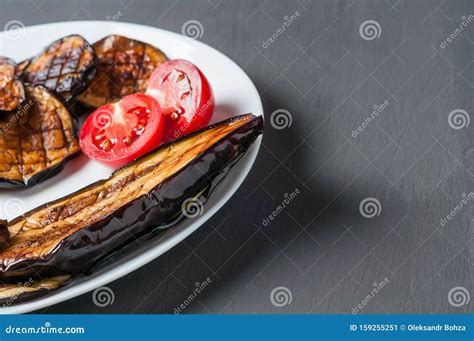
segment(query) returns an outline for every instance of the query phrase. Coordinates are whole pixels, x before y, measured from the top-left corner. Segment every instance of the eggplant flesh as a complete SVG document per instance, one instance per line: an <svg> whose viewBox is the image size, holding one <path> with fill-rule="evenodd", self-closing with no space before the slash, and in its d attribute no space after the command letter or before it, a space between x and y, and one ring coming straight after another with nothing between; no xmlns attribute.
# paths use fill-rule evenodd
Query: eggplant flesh
<svg viewBox="0 0 474 341"><path fill-rule="evenodd" d="M24 73L24 72L26 68L30 63L31 62L30 59L27 59L17 64L15 70L15 75L19 78L21 78Z"/></svg>
<svg viewBox="0 0 474 341"><path fill-rule="evenodd" d="M25 99L25 92L23 84L20 80L16 78L16 69L17 65L14 61L8 58L0 56L0 111L5 112L10 112L18 108L22 104Z"/></svg>
<svg viewBox="0 0 474 341"><path fill-rule="evenodd" d="M97 57L98 70L97 75L91 85L84 94L80 95L80 101L88 107L96 108L102 105L113 102L127 95L138 92L145 92L151 74L156 67L167 60L165 54L157 48L149 44L122 36L116 35L110 35L100 40L93 44L94 51Z"/></svg>
<svg viewBox="0 0 474 341"><path fill-rule="evenodd" d="M75 97L85 91L96 74L95 57L93 49L87 41L82 37L78 35L71 35L58 40L49 45L42 53L32 59L24 65L21 65L24 70L17 70L22 73L22 79L27 83L35 85L42 85L59 96L67 103L71 102Z"/></svg>
<svg viewBox="0 0 474 341"><path fill-rule="evenodd" d="M0 188L24 187L38 183L55 174L60 170L66 160L78 154L80 150L78 141L74 134L74 123L71 115L62 103L42 86L26 86L27 100L18 110L0 118Z"/></svg>
<svg viewBox="0 0 474 341"><path fill-rule="evenodd" d="M100 181L68 196L42 206L15 219L8 224L9 239L0 249L0 279L15 279L32 276L41 278L66 274L74 275L82 272L95 263L140 237L174 226L186 216L186 204L195 199L205 201L217 184L227 175L231 168L246 152L263 130L263 118L251 115L243 115L206 128L156 149L113 173L107 180Z"/></svg>
<svg viewBox="0 0 474 341"><path fill-rule="evenodd" d="M62 276L55 276L55 277L37 280L30 278L24 281L16 283L9 283L0 285L0 302L4 308L17 303L30 299L35 298L42 294L58 288L70 280L70 275L64 275Z"/></svg>

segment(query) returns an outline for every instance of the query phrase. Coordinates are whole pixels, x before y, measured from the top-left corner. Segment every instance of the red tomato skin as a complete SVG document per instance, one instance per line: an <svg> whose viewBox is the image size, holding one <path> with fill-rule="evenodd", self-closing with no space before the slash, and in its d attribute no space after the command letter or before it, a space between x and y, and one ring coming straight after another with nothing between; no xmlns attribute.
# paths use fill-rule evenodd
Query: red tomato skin
<svg viewBox="0 0 474 341"><path fill-rule="evenodd" d="M158 103L155 99L150 96L143 94L134 94L126 96L121 100L112 104L108 104L98 108L87 118L80 132L80 145L82 150L88 157L113 168L117 168L136 159L159 146L162 142L163 138L165 121ZM145 129L146 133L134 142L138 144L127 150L120 153L112 151L107 152L98 148L93 144L92 140L94 132L94 125L95 115L103 110L108 111L113 111L115 105L115 110L122 110L125 112L131 109L137 102L141 104L146 103L150 110L150 116L149 121Z"/></svg>
<svg viewBox="0 0 474 341"><path fill-rule="evenodd" d="M189 61L180 59L175 59L162 64L154 71L150 78L149 86L147 92L159 102L161 106L168 107L167 103L163 103L166 99L167 88L162 86L164 78L170 74L175 69L186 73L190 80L193 90L193 108L184 114L179 116L178 119L173 119L168 115L165 114L165 130L163 142L170 141L205 127L210 123L215 106L215 102L213 92L209 82L200 69Z"/></svg>

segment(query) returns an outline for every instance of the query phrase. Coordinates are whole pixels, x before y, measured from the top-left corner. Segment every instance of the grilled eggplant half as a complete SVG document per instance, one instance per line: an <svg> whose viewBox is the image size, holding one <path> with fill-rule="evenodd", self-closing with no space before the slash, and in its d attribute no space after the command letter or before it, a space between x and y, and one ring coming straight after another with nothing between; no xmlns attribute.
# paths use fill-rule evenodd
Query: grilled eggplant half
<svg viewBox="0 0 474 341"><path fill-rule="evenodd" d="M15 110L22 104L25 99L25 92L23 84L20 80L16 78L16 63L12 60L8 58L0 56L0 112L10 112Z"/></svg>
<svg viewBox="0 0 474 341"><path fill-rule="evenodd" d="M59 171L66 160L80 152L78 140L74 135L73 119L68 111L59 100L42 86L26 86L27 100L18 110L0 118L0 188L6 188L33 185L55 174Z"/></svg>
<svg viewBox="0 0 474 341"><path fill-rule="evenodd" d="M72 35L58 40L49 45L44 51L30 61L24 68L22 75L23 80L28 83L36 85L42 85L56 94L67 103L71 102L75 97L85 91L96 74L95 57L93 49L87 41L82 37L78 35Z"/></svg>
<svg viewBox="0 0 474 341"><path fill-rule="evenodd" d="M109 179L97 182L75 193L42 206L15 219L8 224L9 239L0 249L0 278L7 279L38 276L42 278L66 274L75 275L138 238L175 225L185 217L196 216L195 209L204 204L215 187L228 173L231 168L244 154L262 132L263 118L250 115L243 115L206 128L156 149L113 173Z"/></svg>
<svg viewBox="0 0 474 341"><path fill-rule="evenodd" d="M81 102L90 107L95 108L117 100L127 95L138 92L144 92L147 87L149 78L153 70L159 65L167 60L165 54L157 48L149 44L122 36L116 35L110 35L94 43L93 46L98 62L98 74L88 89L80 98Z"/></svg>

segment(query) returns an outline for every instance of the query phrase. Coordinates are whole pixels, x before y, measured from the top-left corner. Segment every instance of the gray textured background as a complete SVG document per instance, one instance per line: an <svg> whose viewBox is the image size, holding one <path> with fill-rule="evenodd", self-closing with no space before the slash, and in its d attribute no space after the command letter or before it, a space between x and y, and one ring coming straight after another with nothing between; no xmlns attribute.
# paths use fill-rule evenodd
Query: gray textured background
<svg viewBox="0 0 474 341"><path fill-rule="evenodd" d="M93 19L106 20L121 12L120 21L140 23L179 32L186 21L197 20L203 25L202 41L220 50L240 65L254 81L263 99L268 122L261 151L253 169L242 187L215 217L188 239L157 260L109 285L116 296L113 304L104 308L94 306L91 293L43 310L49 313L172 313L194 290L195 282L213 281L183 312L191 313L349 313L385 278L390 282L363 308L362 313L473 313L474 301L457 308L449 304L448 292L459 285L473 294L474 226L472 221L474 200L455 212L452 220L442 226L440 219L452 212L464 196L473 192L474 160L473 123L461 129L453 129L448 122L448 113L461 108L474 120L474 20L443 49L440 45L474 10L474 2L470 0L342 1L122 1L1 1L0 26L15 18L27 25L59 21ZM380 215L364 219L359 210L359 203L368 196L377 199L381 206ZM279 130L270 125L270 114L278 109L289 110L292 126ZM381 29L380 38L363 40L358 28L366 20L377 20ZM270 297L273 288L284 286L291 292L292 302L282 307L272 305ZM262 222L295 188L301 192L266 228ZM350 135L370 114L374 105L386 101L390 104L355 138ZM301 15L267 49L261 45L297 10Z"/></svg>

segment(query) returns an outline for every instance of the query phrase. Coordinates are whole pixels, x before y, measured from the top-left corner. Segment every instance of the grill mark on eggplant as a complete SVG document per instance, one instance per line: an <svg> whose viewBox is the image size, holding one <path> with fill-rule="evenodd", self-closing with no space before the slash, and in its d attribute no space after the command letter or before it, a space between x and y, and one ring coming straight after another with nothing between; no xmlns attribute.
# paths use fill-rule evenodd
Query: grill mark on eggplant
<svg viewBox="0 0 474 341"><path fill-rule="evenodd" d="M0 277L7 278L29 275L51 275L74 272L82 269L90 262L95 261L104 255L96 252L123 242L124 235L114 236L113 228L107 224L116 224L112 219L118 217L126 222L131 218L123 215L131 207L138 204L144 211L140 214L149 214L149 210L156 209L163 212L158 224L155 218L147 217L150 230L176 216L181 211L181 205L176 202L155 202L160 194L172 198L175 190L182 191L184 195L199 193L209 186L215 178L220 178L228 172L231 163L236 163L261 132L263 121L250 115L244 115L204 129L158 149L115 172L109 179L95 183L67 197L42 206L12 221L8 227L11 238L0 250ZM102 243L88 246L90 238L98 238L97 232L105 238ZM203 175L200 166L208 166L212 172ZM189 181L198 181L195 186L181 188ZM84 255L84 251L88 257L77 259L72 255ZM71 257L63 257L71 246ZM139 220L135 224L141 226L147 222ZM173 181L179 181L178 188L174 187ZM74 246L73 239L80 243ZM136 227L130 227L131 234ZM125 228L120 222L119 228ZM182 195L179 200L186 200ZM134 214L133 219L140 215Z"/></svg>
<svg viewBox="0 0 474 341"><path fill-rule="evenodd" d="M153 70L167 59L163 52L151 45L140 41L117 35L110 35L93 44L94 51L97 57L98 63L98 70L97 75L86 92L80 96L80 100L84 105L94 108L117 100L127 95L137 92L145 92L149 78Z"/></svg>
<svg viewBox="0 0 474 341"><path fill-rule="evenodd" d="M56 115L59 126L63 141L67 141L67 137L65 133L65 128L63 123L57 112L55 110L54 115ZM70 147L67 143L66 146L67 152L70 152ZM54 148L50 148L50 150L55 150L56 148L52 147ZM70 127L73 129L74 129L74 127ZM46 133L44 132L44 130L42 134Z"/></svg>
<svg viewBox="0 0 474 341"><path fill-rule="evenodd" d="M25 82L36 85L42 85L57 94L67 103L86 90L96 73L96 68L95 64L96 60L93 49L87 41L82 37L78 35L71 35L55 41L47 47L37 56L21 66L24 70L18 70Z"/></svg>
<svg viewBox="0 0 474 341"><path fill-rule="evenodd" d="M44 127L43 125L44 119L41 119L40 122L40 134L39 134L41 137L41 149L44 156L45 162L44 167L46 167L47 163L50 162L48 158L47 152L45 144L45 140L46 140L45 136L45 132L43 131ZM40 117L44 118L44 117L43 113L40 113Z"/></svg>
<svg viewBox="0 0 474 341"><path fill-rule="evenodd" d="M78 141L73 132L74 128L72 117L62 103L41 86L26 86L28 102L26 106L0 120L0 187L27 186L41 181L57 172L65 161L80 152Z"/></svg>
<svg viewBox="0 0 474 341"><path fill-rule="evenodd" d="M145 65L146 49L147 48L144 48L141 55L138 73L138 79L146 78L146 76L144 74L145 70L143 66ZM144 91L141 89L139 89L138 84L138 82L134 82L133 87L135 92Z"/></svg>

